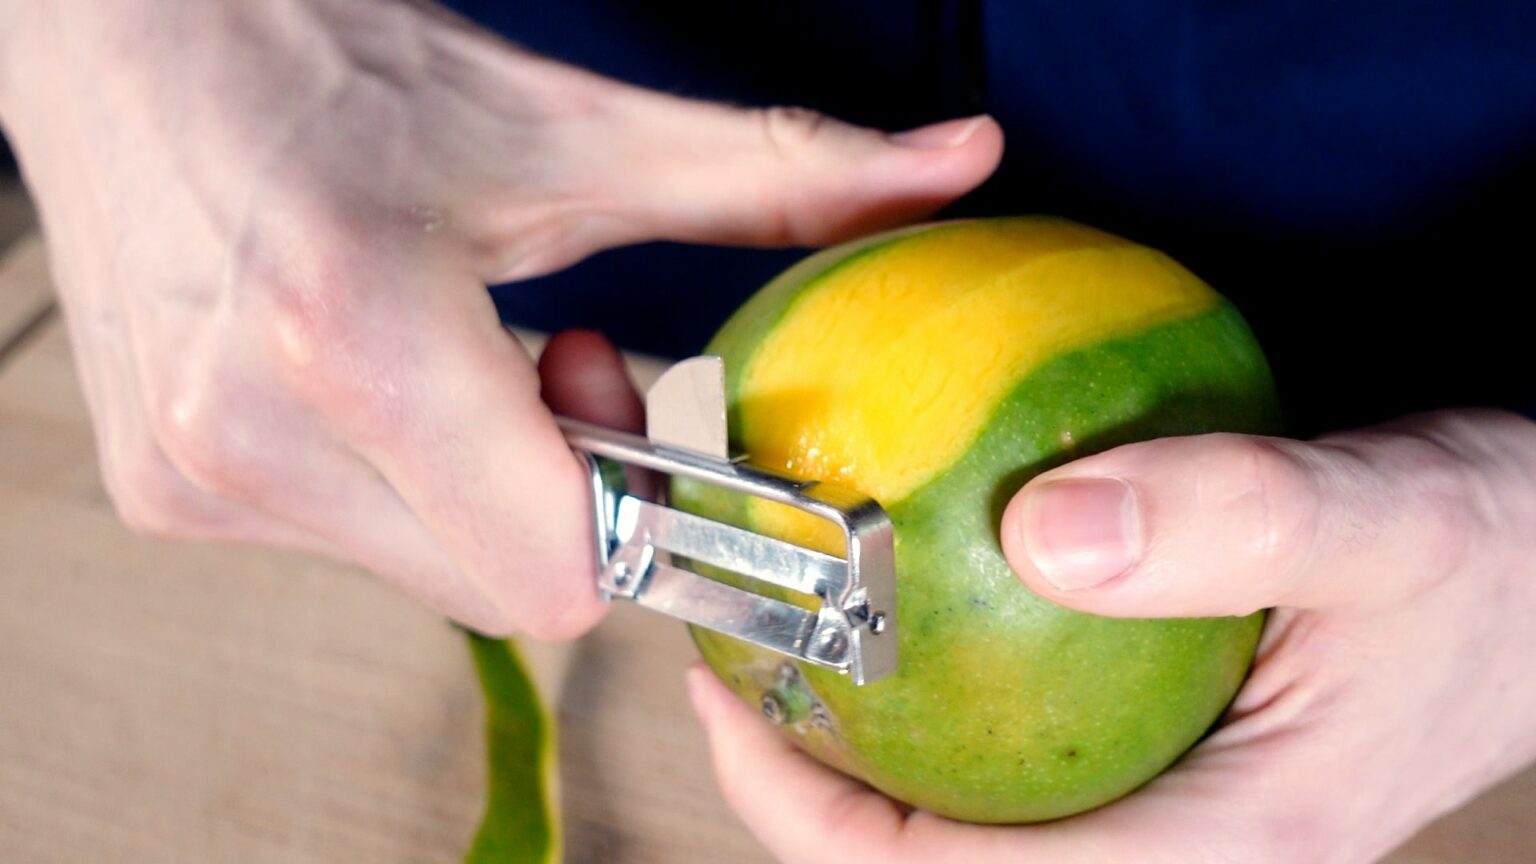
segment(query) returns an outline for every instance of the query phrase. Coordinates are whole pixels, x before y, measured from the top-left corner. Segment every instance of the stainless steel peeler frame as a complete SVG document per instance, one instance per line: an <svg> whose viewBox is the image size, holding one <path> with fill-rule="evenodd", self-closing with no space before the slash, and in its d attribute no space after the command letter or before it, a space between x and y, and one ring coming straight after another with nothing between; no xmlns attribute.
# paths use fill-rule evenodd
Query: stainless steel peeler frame
<svg viewBox="0 0 1536 864"><path fill-rule="evenodd" d="M897 644L893 531L889 517L874 499L834 485L798 479L755 466L726 454L723 370L718 357L698 357L672 367L648 395L649 438L563 417L557 419L570 446L587 461L591 480L599 565L598 584L606 599L621 598L668 615L849 676L859 685L876 681L896 670ZM633 496L627 492L623 469L626 465L686 478L792 507L838 525L846 541L846 558L840 558ZM709 578L687 568L695 561L819 599L816 611Z"/></svg>

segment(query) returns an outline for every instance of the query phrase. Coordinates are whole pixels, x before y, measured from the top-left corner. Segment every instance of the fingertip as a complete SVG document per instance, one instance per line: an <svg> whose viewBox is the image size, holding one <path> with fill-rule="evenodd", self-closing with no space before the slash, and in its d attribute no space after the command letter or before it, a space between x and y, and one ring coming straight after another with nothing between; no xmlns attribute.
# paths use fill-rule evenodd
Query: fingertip
<svg viewBox="0 0 1536 864"><path fill-rule="evenodd" d="M564 642L580 637L597 625L606 614L609 604L602 599L597 590L595 560L561 562L547 558L529 558L520 573L505 572L485 583L484 591L507 623L506 629L525 637L544 642ZM589 534L579 545L584 548L592 542Z"/></svg>
<svg viewBox="0 0 1536 864"><path fill-rule="evenodd" d="M1044 581L1029 555L1024 535L1025 531L1024 517L1028 492L1030 488L1028 484L1012 496L1005 508L999 526L999 538L1006 561L1017 576L1028 586L1038 591L1050 589L1049 583Z"/></svg>
<svg viewBox="0 0 1536 864"><path fill-rule="evenodd" d="M622 353L602 334L589 329L569 329L556 334L549 340L538 362L542 398L553 412L612 427L634 430L643 426L643 405L630 377Z"/></svg>
<svg viewBox="0 0 1536 864"><path fill-rule="evenodd" d="M1000 164L1006 145L1006 136L1000 124L989 115L980 115L975 131L964 141L964 146L968 152L979 175L978 183L990 176Z"/></svg>
<svg viewBox="0 0 1536 864"><path fill-rule="evenodd" d="M776 729L764 722L761 716L726 686L714 672L701 660L692 664L686 673L686 681L695 713L712 737L741 750L743 741L753 742L745 748L760 753L780 749L800 755L797 748Z"/></svg>
<svg viewBox="0 0 1536 864"><path fill-rule="evenodd" d="M612 346L608 339L599 331L589 328L576 327L562 330L555 333L550 337L541 353L540 363L541 371L548 360L560 360L571 353L580 354L592 351L613 351Z"/></svg>
<svg viewBox="0 0 1536 864"><path fill-rule="evenodd" d="M605 615L608 607L596 594L595 586L590 595L583 595L577 598L562 611L546 623L539 625L539 633L534 637L544 641L567 641L580 637L597 625Z"/></svg>
<svg viewBox="0 0 1536 864"><path fill-rule="evenodd" d="M901 132L887 134L884 140L904 149L932 155L943 154L967 156L979 160L978 164L995 166L1000 159L1004 142L1004 135L1000 125L989 115L983 114L970 117L935 123Z"/></svg>
<svg viewBox="0 0 1536 864"><path fill-rule="evenodd" d="M623 360L617 350L601 332L584 328L571 328L554 333L547 342L537 361L538 371L547 391L551 379L560 380L593 373L601 375Z"/></svg>
<svg viewBox="0 0 1536 864"><path fill-rule="evenodd" d="M885 136L885 142L897 146L892 152L907 163L915 157L938 172L937 178L956 184L962 192L981 182L994 171L1000 162L1004 146L1004 134L1000 126L990 115L982 115L941 122Z"/></svg>
<svg viewBox="0 0 1536 864"><path fill-rule="evenodd" d="M803 220L805 237L820 243L838 241L924 219L981 185L995 172L1002 158L1004 139L1001 127L988 115L934 124L902 133L873 135L873 139L889 145L874 153L849 154L853 162L845 176L857 178L852 186L837 189L838 200L831 206L824 206ZM841 210L845 211L841 219L833 217Z"/></svg>
<svg viewBox="0 0 1536 864"><path fill-rule="evenodd" d="M985 115L929 124L909 130L887 134L887 141L899 146L921 150L944 150L957 148L965 145L974 134L985 119Z"/></svg>
<svg viewBox="0 0 1536 864"><path fill-rule="evenodd" d="M1140 559L1145 543L1140 504L1133 485L1118 477L1085 477L1047 480L1029 484L1020 496L1019 510L1014 523L1019 545L1032 566L1057 592L1077 592L1101 587L1135 567Z"/></svg>

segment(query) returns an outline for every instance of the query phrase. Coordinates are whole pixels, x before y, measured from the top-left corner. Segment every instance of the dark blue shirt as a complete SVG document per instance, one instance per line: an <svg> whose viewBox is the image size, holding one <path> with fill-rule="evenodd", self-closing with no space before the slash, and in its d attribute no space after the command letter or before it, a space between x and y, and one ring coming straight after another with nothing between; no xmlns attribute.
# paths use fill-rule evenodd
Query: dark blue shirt
<svg viewBox="0 0 1536 864"><path fill-rule="evenodd" d="M1425 408L1475 404L1536 407L1529 352L1532 322L1514 311L1533 286L1531 201L1536 184L1536 8L1527 2L1274 2L1262 4L1011 0L783 0L706 4L673 1L571 0L557 4L461 0L449 4L535 50L647 87L744 104L802 104L860 123L898 129L985 109L1002 122L1009 140L997 176L945 215L1050 212L1091 223L1165 250L1238 303L1268 352L1297 433L1355 425ZM692 353L743 298L800 254L653 244L605 253L562 274L495 290L504 318L539 327L596 326L630 347L674 355Z"/></svg>

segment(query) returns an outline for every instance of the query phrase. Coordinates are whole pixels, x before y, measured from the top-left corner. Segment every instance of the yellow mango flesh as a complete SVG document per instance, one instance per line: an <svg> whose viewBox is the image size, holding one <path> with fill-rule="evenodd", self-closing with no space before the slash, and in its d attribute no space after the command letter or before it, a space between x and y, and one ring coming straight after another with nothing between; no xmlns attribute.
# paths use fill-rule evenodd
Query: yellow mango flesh
<svg viewBox="0 0 1536 864"><path fill-rule="evenodd" d="M1068 351L1198 313L1220 300L1210 288L1161 253L1074 223L1019 221L959 225L924 233L850 261L827 280L827 287L800 298L765 338L742 377L739 395L742 444L755 463L858 490L886 504L901 500L965 453L1004 396L1034 367ZM761 502L753 505L754 522L775 535L833 554L841 554L842 538L828 523L792 509Z"/></svg>

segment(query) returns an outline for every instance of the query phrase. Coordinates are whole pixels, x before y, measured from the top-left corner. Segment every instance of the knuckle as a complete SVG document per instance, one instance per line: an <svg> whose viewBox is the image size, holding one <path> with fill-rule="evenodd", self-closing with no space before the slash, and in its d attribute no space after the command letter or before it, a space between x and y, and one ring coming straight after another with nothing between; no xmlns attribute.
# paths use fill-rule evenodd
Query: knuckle
<svg viewBox="0 0 1536 864"><path fill-rule="evenodd" d="M1240 529L1236 537L1245 558L1262 566L1267 573L1285 575L1312 542L1319 520L1319 500L1312 474L1298 455L1278 440L1252 436L1217 435L1214 454L1200 480L1202 501L1222 511Z"/></svg>
<svg viewBox="0 0 1536 864"><path fill-rule="evenodd" d="M1467 561L1478 537L1490 531L1498 520L1497 495L1487 487L1478 465L1448 442L1437 438L1412 437L1402 441L1403 476L1410 478L1414 488L1403 498L1407 509L1404 518L1410 521L1411 535L1418 538L1417 556L1429 572L1442 574L1460 571Z"/></svg>
<svg viewBox="0 0 1536 864"><path fill-rule="evenodd" d="M806 201L792 193L791 185L783 182L783 175L817 171L817 155L824 143L840 125L825 116L809 109L782 106L754 110L765 150L781 169L767 174L775 179L755 192L754 209L763 234L774 242L795 245L816 245L826 214L806 206Z"/></svg>
<svg viewBox="0 0 1536 864"><path fill-rule="evenodd" d="M745 173L746 181L738 188L752 206L755 222L773 242L800 245L824 245L829 234L845 235L868 220L848 212L842 197L858 183L859 169L888 151L888 139L881 134L808 109L793 107L775 107L754 110L761 142L753 171Z"/></svg>
<svg viewBox="0 0 1536 864"><path fill-rule="evenodd" d="M104 485L118 517L129 530L138 535L162 539L183 539L193 536L196 523L196 511L173 468L155 454L147 452L105 462L102 467Z"/></svg>
<svg viewBox="0 0 1536 864"><path fill-rule="evenodd" d="M385 240L367 240L371 231L375 236L385 229L359 224L353 215L336 211L336 204L306 206L294 217L297 225L254 245L236 266L246 283L240 286L241 293L258 299L265 313L257 319L264 322L279 361L293 365L298 372L308 373L314 363L333 355L332 346L348 347L366 335L358 322L368 312L367 302L377 294L376 272ZM303 236L293 235L302 228Z"/></svg>
<svg viewBox="0 0 1536 864"><path fill-rule="evenodd" d="M195 487L221 497L246 501L257 500L270 481L271 467L266 454L273 444L249 399L242 398L242 387L223 376L213 376L190 387L172 389L170 398L150 410L147 418L154 440L174 468Z"/></svg>
<svg viewBox="0 0 1536 864"><path fill-rule="evenodd" d="M391 423L399 391L401 363L393 359L402 344L399 321L391 320L376 301L366 301L355 277L339 277L323 288L305 285L301 280L289 281L268 291L273 312L264 325L264 341L279 379L312 408L325 415L349 419L362 424Z"/></svg>
<svg viewBox="0 0 1536 864"><path fill-rule="evenodd" d="M806 158L812 148L826 136L831 126L830 117L804 107L776 106L757 110L762 136L768 148L781 159L798 160Z"/></svg>
<svg viewBox="0 0 1536 864"><path fill-rule="evenodd" d="M269 282L259 291L269 302L271 309L265 328L275 359L283 369L300 377L322 372L349 348L353 348L363 335L357 325L361 302L352 279L339 272L320 275L296 273Z"/></svg>

